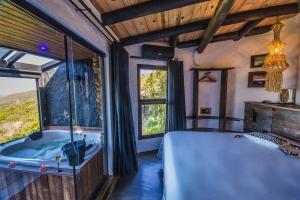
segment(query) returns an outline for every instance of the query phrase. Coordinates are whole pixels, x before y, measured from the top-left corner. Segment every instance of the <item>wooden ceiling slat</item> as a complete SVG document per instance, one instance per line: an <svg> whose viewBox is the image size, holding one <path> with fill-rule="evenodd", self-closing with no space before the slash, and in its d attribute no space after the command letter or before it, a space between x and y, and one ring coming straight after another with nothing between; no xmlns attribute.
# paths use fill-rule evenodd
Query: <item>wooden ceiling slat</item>
<svg viewBox="0 0 300 200"><path fill-rule="evenodd" d="M192 18L191 16L190 20L185 20L184 23L180 23L182 24L185 24L199 20L207 19L211 17L215 11L217 4L219 0L212 0L205 3L195 5L193 10L192 13ZM187 38L185 38L185 34L182 34L180 38L184 41L189 40L190 37L194 38L198 36L199 34L192 35L190 34L186 34ZM198 31L194 32L197 33L197 32Z"/></svg>
<svg viewBox="0 0 300 200"><path fill-rule="evenodd" d="M159 14L155 14L147 16L144 17L146 21L147 26L149 31L155 31L153 30L163 29L163 23L161 19L162 13L157 13Z"/></svg>
<svg viewBox="0 0 300 200"><path fill-rule="evenodd" d="M238 31L239 30L247 23L244 22L240 22L242 23L238 23L236 24L223 26L219 28L215 35L225 34L225 33Z"/></svg>
<svg viewBox="0 0 300 200"><path fill-rule="evenodd" d="M260 27L268 25L275 23L277 17L268 17L270 18L266 18L261 21L257 26L258 27ZM291 14L289 15L285 15L279 16L279 18L282 22L283 21L289 18L296 16L295 14Z"/></svg>
<svg viewBox="0 0 300 200"><path fill-rule="evenodd" d="M184 7L149 15L124 22L118 23L110 26L115 33L121 38L125 38L143 33L151 32L184 24L186 24L205 19L211 18L214 13L219 0L212 0L200 3ZM231 14L245 11L274 6L279 5L288 4L297 2L297 0L234 0L233 6L230 10ZM101 13L105 13L122 8L134 5L145 2L145 0L113 0L109 1L105 0L90 0L93 4ZM182 34L178 36L179 41L184 41L189 40L193 38L196 39L201 33L196 31L194 35L192 33ZM242 24L237 25L230 25L220 29L216 34L223 34L237 30ZM267 22L263 22L257 26L263 26L267 25Z"/></svg>
<svg viewBox="0 0 300 200"><path fill-rule="evenodd" d="M4 21L8 21L8 23L16 24L16 23L23 28L26 29L30 28L41 32L42 33L50 35L50 37L52 36L59 37L63 37L63 34L60 34L56 32L52 31L46 30L40 26L30 22L18 17L16 17L11 13L7 13L7 12L2 10L0 6L0 16L3 20Z"/></svg>
<svg viewBox="0 0 300 200"><path fill-rule="evenodd" d="M119 32L121 32L121 34L136 35L138 34L138 30L133 21L129 20L130 21L125 21L121 23L116 23L114 27L118 29ZM113 1L108 4L107 4L109 11L118 9L122 7L126 6L126 4L124 4L123 0L119 0L121 1ZM124 36L122 35L118 35L118 37L122 38ZM123 31L126 30L125 32Z"/></svg>
<svg viewBox="0 0 300 200"><path fill-rule="evenodd" d="M137 30L137 34L141 34L149 31L145 17L140 17L136 18L132 20ZM124 5L126 6L124 7L127 7L135 5L141 3L137 0L122 0Z"/></svg>
<svg viewBox="0 0 300 200"><path fill-rule="evenodd" d="M0 46L2 46L8 48L26 52L30 53L34 53L34 54L43 56L56 59L63 60L64 60L64 55L61 55L59 51L54 52L50 51L46 52L47 53L36 50L35 46L34 46L26 41L26 42L15 39L16 40L11 40L14 38L10 38L9 37L5 38L0 38ZM2 33L0 33L0 36L2 36Z"/></svg>
<svg viewBox="0 0 300 200"><path fill-rule="evenodd" d="M55 35L50 33L46 33L42 28L38 26L34 26L26 21L21 22L19 22L23 20L18 18L13 19L13 17L8 15L2 15L1 10L0 13L0 23L3 27L0 31L9 30L11 34L22 35L27 34L29 38L27 39L35 39L40 38L40 43L48 43L46 44L56 43L54 44L62 47L60 48L64 48L64 41L63 34L57 34ZM79 48L78 44L74 44L74 48ZM82 50L89 51L85 48L82 47L81 46Z"/></svg>
<svg viewBox="0 0 300 200"><path fill-rule="evenodd" d="M23 11L12 6L12 5L5 3L7 4L1 4L1 6L0 6L2 11L7 13L15 17L22 19L27 22L33 24L42 28L45 30L49 31L54 34L58 34L60 33L56 30L55 30L46 24L40 21Z"/></svg>
<svg viewBox="0 0 300 200"><path fill-rule="evenodd" d="M199 21L190 23L178 26L173 26L169 28L152 32L149 32L135 36L129 36L131 37L121 39L121 43L125 46L143 42L150 41L156 39L164 38L176 35L190 32L199 30L203 30L207 28L210 19L206 19ZM299 12L298 8L298 4L294 3L290 4L259 9L232 14L227 17L222 25L233 25L238 23L250 21L264 18L273 16L291 14L295 14Z"/></svg>
<svg viewBox="0 0 300 200"><path fill-rule="evenodd" d="M58 45L62 45L64 43L64 39L59 37L55 38L49 37L48 38L46 34L40 34L34 31L26 30L28 29L20 28L19 26L15 26L12 24L5 23L5 22L0 16L0 26L4 27L6 27L2 29L8 31L12 34L18 35L16 34L26 35L30 37L31 38L36 39L40 39L40 41L43 41L46 37L48 42L54 43Z"/></svg>
<svg viewBox="0 0 300 200"><path fill-rule="evenodd" d="M64 34L57 31L38 19L19 8L11 4L7 1L1 1L0 4L0 46L10 47L9 48L23 51L40 55L47 57L64 60L65 59L64 40ZM78 58L82 59L91 58L94 54L93 52L77 43L78 42L73 42L73 49L74 58ZM48 50L45 52L40 51L39 45L43 43L47 44Z"/></svg>
<svg viewBox="0 0 300 200"><path fill-rule="evenodd" d="M234 13L247 11L256 9L263 8L280 5L288 4L297 2L297 0L235 0L232 8L230 11L231 14Z"/></svg>

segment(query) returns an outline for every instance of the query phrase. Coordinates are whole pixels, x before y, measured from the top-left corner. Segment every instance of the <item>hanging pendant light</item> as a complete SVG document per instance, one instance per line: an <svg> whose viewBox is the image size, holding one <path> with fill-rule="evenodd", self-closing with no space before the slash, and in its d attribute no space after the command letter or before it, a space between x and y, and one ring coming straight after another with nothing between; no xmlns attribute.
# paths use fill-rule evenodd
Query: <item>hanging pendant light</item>
<svg viewBox="0 0 300 200"><path fill-rule="evenodd" d="M269 50L269 54L265 57L263 68L267 73L265 87L266 90L270 92L281 92L283 80L282 72L289 67L289 64L287 63L285 55L283 53L283 49L285 45L280 39L280 32L282 28L284 25L280 22L278 18L277 19L273 26L272 25L272 29L274 32L274 40L267 46Z"/></svg>

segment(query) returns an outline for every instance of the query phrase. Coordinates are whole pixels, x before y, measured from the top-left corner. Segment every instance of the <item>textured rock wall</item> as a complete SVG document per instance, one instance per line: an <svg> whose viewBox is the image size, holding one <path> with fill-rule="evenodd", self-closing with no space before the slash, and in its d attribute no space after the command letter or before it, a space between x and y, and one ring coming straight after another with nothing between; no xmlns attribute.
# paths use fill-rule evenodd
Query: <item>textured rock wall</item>
<svg viewBox="0 0 300 200"><path fill-rule="evenodd" d="M72 101L73 121L73 126L90 127L100 127L100 120L96 100L96 93L93 68L91 60L84 60L80 61L75 61L70 68L70 84ZM43 73L43 85L42 100L44 103L43 110L44 126L69 126L69 114L67 86L66 73L66 67L64 63L55 68Z"/></svg>

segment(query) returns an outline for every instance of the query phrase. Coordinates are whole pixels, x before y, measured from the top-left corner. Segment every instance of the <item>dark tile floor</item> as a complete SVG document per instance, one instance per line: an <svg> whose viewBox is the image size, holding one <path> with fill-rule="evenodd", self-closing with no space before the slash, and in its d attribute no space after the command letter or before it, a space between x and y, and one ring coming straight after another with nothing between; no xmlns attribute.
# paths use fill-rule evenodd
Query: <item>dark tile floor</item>
<svg viewBox="0 0 300 200"><path fill-rule="evenodd" d="M151 154L147 155L139 156L139 171L137 174L127 177L121 177L114 190L111 196L111 200L161 200L163 192L162 171L161 161L157 159L156 154Z"/></svg>

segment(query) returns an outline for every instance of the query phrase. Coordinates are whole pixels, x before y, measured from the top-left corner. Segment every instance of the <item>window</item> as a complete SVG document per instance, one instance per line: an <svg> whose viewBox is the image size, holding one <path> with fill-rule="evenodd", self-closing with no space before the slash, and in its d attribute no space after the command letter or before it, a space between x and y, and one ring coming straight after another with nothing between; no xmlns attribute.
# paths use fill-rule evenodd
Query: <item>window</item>
<svg viewBox="0 0 300 200"><path fill-rule="evenodd" d="M34 79L16 78L0 77L0 144L12 141L23 137L40 130L39 115L38 102L36 86L36 80Z"/></svg>
<svg viewBox="0 0 300 200"><path fill-rule="evenodd" d="M166 67L161 66L147 65L138 65L138 87L139 117L139 139L142 139L160 136L165 133L166 127L166 110L167 80L167 74Z"/></svg>

